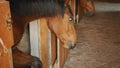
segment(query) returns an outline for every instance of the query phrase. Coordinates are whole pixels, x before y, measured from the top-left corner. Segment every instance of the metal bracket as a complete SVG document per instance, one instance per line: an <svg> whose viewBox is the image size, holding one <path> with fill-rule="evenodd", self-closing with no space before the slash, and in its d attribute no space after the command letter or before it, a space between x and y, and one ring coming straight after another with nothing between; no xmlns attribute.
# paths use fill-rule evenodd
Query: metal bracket
<svg viewBox="0 0 120 68"><path fill-rule="evenodd" d="M10 14L8 14L8 17L6 21L8 29L11 29L12 21Z"/></svg>

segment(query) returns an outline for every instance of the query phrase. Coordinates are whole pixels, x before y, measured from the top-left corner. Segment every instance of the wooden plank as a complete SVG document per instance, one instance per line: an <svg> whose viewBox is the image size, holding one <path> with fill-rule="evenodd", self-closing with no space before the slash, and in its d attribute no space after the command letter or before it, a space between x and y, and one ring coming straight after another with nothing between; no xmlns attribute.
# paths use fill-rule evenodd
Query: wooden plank
<svg viewBox="0 0 120 68"><path fill-rule="evenodd" d="M50 62L49 57L50 59L49 52L49 48L48 43L49 45L47 38L48 40L48 28L46 19L40 19L40 41L41 47L40 45L41 51L40 55L41 53L41 60L43 64L43 68L49 68L50 63L48 62Z"/></svg>
<svg viewBox="0 0 120 68"><path fill-rule="evenodd" d="M29 24L30 28L30 44L31 50L30 48L31 52L32 57L33 56L40 57L39 53L40 54L39 52L40 48L40 46L39 48L40 44L39 39L40 41L39 34L39 21L37 20L34 21L30 22L30 26Z"/></svg>
<svg viewBox="0 0 120 68"><path fill-rule="evenodd" d="M74 23L78 24L80 20L82 17L83 12L82 11L83 9L81 7L80 0L70 0L69 4L72 10L74 17Z"/></svg>
<svg viewBox="0 0 120 68"><path fill-rule="evenodd" d="M53 59L52 55L53 53L52 49L53 51L52 46L51 36L52 38L51 33L51 32L48 28L48 36L47 41L48 45L47 43L48 48L47 46L48 52L48 60L49 68L53 68L52 61L52 57Z"/></svg>
<svg viewBox="0 0 120 68"><path fill-rule="evenodd" d="M69 53L69 49L64 48L62 45L64 45L59 41L61 40L57 39L57 58L55 62L55 64L53 68L63 68L63 64L64 65L66 60Z"/></svg>
<svg viewBox="0 0 120 68"><path fill-rule="evenodd" d="M57 57L56 64L54 68L63 68L63 64L64 65L69 52L69 49L64 48L62 45L63 45L58 38L57 45Z"/></svg>
<svg viewBox="0 0 120 68"><path fill-rule="evenodd" d="M67 49L62 46L64 44L60 43L60 68L63 68L63 64L64 65L68 55L69 51L69 49Z"/></svg>
<svg viewBox="0 0 120 68"><path fill-rule="evenodd" d="M13 68L12 60L12 56L10 55L12 55L11 48L8 48L8 52L6 53L1 55L0 58L0 68ZM1 48L0 47L0 49L1 49Z"/></svg>
<svg viewBox="0 0 120 68"><path fill-rule="evenodd" d="M13 67L12 62L12 58L11 55L12 57L11 49L12 45L13 47L13 36L12 27L10 19L11 18L10 13L9 6L9 2L5 1L1 2L0 3L0 41L1 39L0 44L0 68L12 68ZM4 51L4 48L6 48L7 52Z"/></svg>
<svg viewBox="0 0 120 68"><path fill-rule="evenodd" d="M61 58L60 53L60 41L57 37L57 59L56 64L56 68L60 68L60 56Z"/></svg>
<svg viewBox="0 0 120 68"><path fill-rule="evenodd" d="M35 56L40 57L43 64L43 68L52 68L52 66L53 66L55 61L57 57L56 55L57 55L56 51L57 49L56 48L57 42L56 38L57 39L55 35L56 34L51 33L49 29L48 28L47 24L46 19L39 19L41 20L37 20L30 23L30 39L31 51L31 55Z"/></svg>
<svg viewBox="0 0 120 68"><path fill-rule="evenodd" d="M0 27L1 25L0 30L0 35L1 33L0 37L5 41L3 42L7 43L6 46L10 48L11 47L13 46L13 41L10 40L13 40L12 25L11 23L7 23L7 20L11 18L10 12L9 9L9 2L5 1L7 2L0 3Z"/></svg>
<svg viewBox="0 0 120 68"><path fill-rule="evenodd" d="M78 24L79 23L81 18L82 18L83 14L83 10L81 6L80 0L76 0L76 24Z"/></svg>

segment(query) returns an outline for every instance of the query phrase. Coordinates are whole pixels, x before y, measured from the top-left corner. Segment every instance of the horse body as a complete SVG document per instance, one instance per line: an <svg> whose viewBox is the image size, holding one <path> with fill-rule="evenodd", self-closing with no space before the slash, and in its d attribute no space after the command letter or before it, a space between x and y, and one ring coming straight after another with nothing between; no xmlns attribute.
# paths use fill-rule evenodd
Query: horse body
<svg viewBox="0 0 120 68"><path fill-rule="evenodd" d="M74 26L74 22L72 21L72 17L73 17L71 13L70 14L70 9L69 9L63 4L67 3L63 0L10 0L11 16L12 14L13 24L12 22L13 26L14 42L16 46L18 44L22 37L24 31L29 22L33 20L42 18L46 18L48 25L51 31L55 33L56 35L60 40L63 44L63 47L68 48L72 48L76 42L76 34ZM34 57L32 57L29 55L23 53L15 49L17 48L14 45L13 49L13 59L15 62L13 63L18 65L17 66L22 66L23 64L23 66L28 64L34 62L30 60L34 60L35 61ZM29 63L28 62L22 63L21 64L18 60L21 58L21 61L27 61L29 60ZM19 57L20 55L23 57ZM25 58L23 56L27 56ZM29 57L29 59L26 58L27 57ZM14 67L18 68L16 66ZM19 56L18 55L19 53Z"/></svg>

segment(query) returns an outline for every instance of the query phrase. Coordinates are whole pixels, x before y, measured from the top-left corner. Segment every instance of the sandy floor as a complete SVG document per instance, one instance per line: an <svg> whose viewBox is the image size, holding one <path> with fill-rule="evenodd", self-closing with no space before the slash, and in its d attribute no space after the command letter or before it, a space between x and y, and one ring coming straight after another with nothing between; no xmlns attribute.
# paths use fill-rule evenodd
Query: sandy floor
<svg viewBox="0 0 120 68"><path fill-rule="evenodd" d="M64 66L64 68L120 68L120 11L118 12L114 11L110 11L104 12L100 11L102 12L96 12L96 15L92 17L84 17L78 25L76 25L77 34L78 38L77 45L73 50L71 50L67 60Z"/></svg>

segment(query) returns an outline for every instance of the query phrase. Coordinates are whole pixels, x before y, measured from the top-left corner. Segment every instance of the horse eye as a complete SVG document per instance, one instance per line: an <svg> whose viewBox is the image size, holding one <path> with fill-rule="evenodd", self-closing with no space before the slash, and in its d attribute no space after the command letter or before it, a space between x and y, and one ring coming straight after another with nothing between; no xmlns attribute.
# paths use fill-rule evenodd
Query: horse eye
<svg viewBox="0 0 120 68"><path fill-rule="evenodd" d="M69 17L68 20L71 21L74 19L71 17Z"/></svg>

